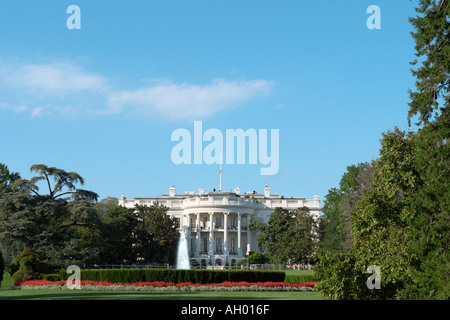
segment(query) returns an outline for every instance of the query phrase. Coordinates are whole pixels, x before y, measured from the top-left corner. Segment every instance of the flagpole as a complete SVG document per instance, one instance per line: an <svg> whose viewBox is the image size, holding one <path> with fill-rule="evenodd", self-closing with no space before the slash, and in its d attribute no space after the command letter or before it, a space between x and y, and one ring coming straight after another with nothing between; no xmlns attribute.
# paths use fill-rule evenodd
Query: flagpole
<svg viewBox="0 0 450 320"><path fill-rule="evenodd" d="M220 186L219 191L222 191L222 178L221 180L222 176L222 162L220 165Z"/></svg>
<svg viewBox="0 0 450 320"><path fill-rule="evenodd" d="M219 170L220 180L219 191L222 191L222 156L221 154L220 161L220 172Z"/></svg>

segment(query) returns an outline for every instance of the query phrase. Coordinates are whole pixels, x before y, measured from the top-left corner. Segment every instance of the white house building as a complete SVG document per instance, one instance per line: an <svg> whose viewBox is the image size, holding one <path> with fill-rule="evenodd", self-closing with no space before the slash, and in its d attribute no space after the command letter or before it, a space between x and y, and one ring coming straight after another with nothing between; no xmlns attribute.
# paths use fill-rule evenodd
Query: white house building
<svg viewBox="0 0 450 320"><path fill-rule="evenodd" d="M294 210L300 207L308 207L311 213L315 218L319 217L321 208L319 198L317 194L312 201L304 198L285 198L276 194L271 194L269 186L265 185L264 194L259 194L254 191L241 194L239 187L233 192L227 192L217 191L207 192L201 187L198 193L192 191L177 195L173 186L169 189L169 193L155 198L143 198L127 199L123 194L118 204L132 209L136 204L143 205L150 205L156 202L169 208L168 213L177 220L179 228L186 232L191 263L195 262L204 265L224 266L227 262L230 266L247 256L250 251L259 252L259 248L256 239L256 232L248 229L249 222L267 223L273 210L278 207Z"/></svg>

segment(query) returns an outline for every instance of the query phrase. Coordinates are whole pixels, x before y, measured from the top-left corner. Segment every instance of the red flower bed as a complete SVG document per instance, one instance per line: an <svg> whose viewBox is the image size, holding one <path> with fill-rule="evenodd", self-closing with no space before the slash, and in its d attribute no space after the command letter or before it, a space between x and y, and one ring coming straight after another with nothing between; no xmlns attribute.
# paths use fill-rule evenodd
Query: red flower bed
<svg viewBox="0 0 450 320"><path fill-rule="evenodd" d="M157 281L151 282L122 283L113 283L105 281L96 281L82 280L80 282L81 286L89 285L100 286L111 286L115 285L128 286L141 286L164 287L174 286L179 287L193 286L194 287L247 287L253 286L270 287L314 287L317 282L301 282L295 283L273 282L244 282L246 281L238 282L232 282L226 281L222 283L202 284L198 284L189 282L185 282L176 284L172 282ZM34 286L57 285L65 286L67 281L30 280L26 281L21 280L14 283L14 286Z"/></svg>

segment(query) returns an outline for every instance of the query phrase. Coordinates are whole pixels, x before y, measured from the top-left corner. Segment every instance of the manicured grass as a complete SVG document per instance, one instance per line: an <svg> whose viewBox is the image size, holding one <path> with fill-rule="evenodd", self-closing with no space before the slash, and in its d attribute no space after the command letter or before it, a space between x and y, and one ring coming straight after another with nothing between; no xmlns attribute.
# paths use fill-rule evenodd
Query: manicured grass
<svg viewBox="0 0 450 320"><path fill-rule="evenodd" d="M320 294L316 292L189 292L179 293L173 292L157 293L151 292L147 293L137 292L110 292L66 290L8 290L2 289L0 292L0 300L112 300L204 300L322 300Z"/></svg>
<svg viewBox="0 0 450 320"><path fill-rule="evenodd" d="M0 300L321 300L322 298L319 292L182 292L166 292L162 293L154 292L124 292L116 291L112 292L102 291L54 290L35 289L27 290L9 290L8 288L14 284L9 274L5 273L0 290ZM293 274L298 274L305 271L296 271L292 270L287 272L297 272Z"/></svg>
<svg viewBox="0 0 450 320"><path fill-rule="evenodd" d="M11 286L13 286L14 282L11 277L10 274L5 272L3 276L3 279L0 287L0 291L2 289L6 289L10 287Z"/></svg>
<svg viewBox="0 0 450 320"><path fill-rule="evenodd" d="M285 270L285 273L288 275L313 275L314 273L314 271L310 270Z"/></svg>

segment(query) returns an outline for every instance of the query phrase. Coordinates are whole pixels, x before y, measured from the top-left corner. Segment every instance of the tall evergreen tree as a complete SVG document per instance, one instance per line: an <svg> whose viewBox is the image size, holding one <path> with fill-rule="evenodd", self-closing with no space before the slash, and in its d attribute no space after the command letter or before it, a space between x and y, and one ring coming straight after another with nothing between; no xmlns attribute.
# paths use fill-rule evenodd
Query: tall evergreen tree
<svg viewBox="0 0 450 320"><path fill-rule="evenodd" d="M417 9L418 15L410 20L415 28L413 35L416 43L416 54L421 63L412 73L416 79L416 89L410 92L410 107L408 120L417 115L419 120L417 124L421 126L418 131L415 167L421 177L421 182L411 194L411 210L415 212L415 217L411 224L410 236L414 239L411 246L411 252L416 258L411 263L411 274L413 282L407 287L408 297L422 299L450 299L450 266L448 229L450 229L450 148L448 142L450 134L450 43L450 1L446 0L435 1L429 0L421 0ZM418 65L417 59L411 64Z"/></svg>
<svg viewBox="0 0 450 320"><path fill-rule="evenodd" d="M20 179L20 177L19 173L14 172L10 172L8 168L5 164L1 163L0 164L0 197L5 193L11 191L11 186L15 181Z"/></svg>
<svg viewBox="0 0 450 320"><path fill-rule="evenodd" d="M76 264L81 265L88 261L92 261L96 256L95 251L88 247L84 247L78 232L83 228L95 228L100 220L92 206L98 197L94 192L76 188L78 184L84 185L84 179L76 173L40 164L31 166L31 171L36 174L31 180L20 179L12 185L13 190L0 198L0 241L4 253L8 255L8 265L16 255L25 248L29 248L40 256L43 262L54 267L61 267ZM40 193L40 182L49 193Z"/></svg>

